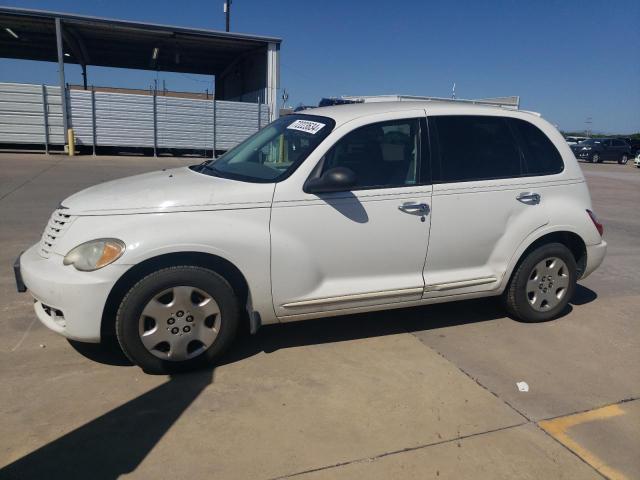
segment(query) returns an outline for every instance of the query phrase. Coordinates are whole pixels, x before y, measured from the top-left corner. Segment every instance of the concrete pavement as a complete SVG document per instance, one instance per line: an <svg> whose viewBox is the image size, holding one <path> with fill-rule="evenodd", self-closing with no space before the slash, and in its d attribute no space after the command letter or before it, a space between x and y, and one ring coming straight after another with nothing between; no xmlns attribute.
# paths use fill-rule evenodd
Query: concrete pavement
<svg viewBox="0 0 640 480"><path fill-rule="evenodd" d="M636 321L640 307L640 214L640 171L629 165L584 165L596 209L605 226L610 249L603 267L582 283L569 313L556 321L535 325L514 322L490 299L266 327L253 337L243 339L220 367L174 378L145 375L119 355L94 346L71 345L36 322L28 295L16 294L10 267L20 250L37 241L52 210L65 196L97 182L154 169L196 163L194 159L131 157L76 157L0 154L0 290L3 334L0 338L0 478L113 478L289 478L603 478L638 478L640 469L633 453L640 451L640 419L637 406L640 395L640 336ZM575 423L575 414L594 411L590 421ZM518 392L517 381L527 381L530 392Z"/></svg>

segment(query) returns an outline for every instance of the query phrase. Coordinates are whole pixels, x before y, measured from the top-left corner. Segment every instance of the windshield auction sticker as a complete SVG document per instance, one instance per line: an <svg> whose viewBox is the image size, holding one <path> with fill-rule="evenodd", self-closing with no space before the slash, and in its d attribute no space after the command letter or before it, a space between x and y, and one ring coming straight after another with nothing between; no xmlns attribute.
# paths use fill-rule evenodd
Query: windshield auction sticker
<svg viewBox="0 0 640 480"><path fill-rule="evenodd" d="M297 130L312 134L315 134L322 129L326 125L322 123L306 120L296 120L286 128L289 129Z"/></svg>

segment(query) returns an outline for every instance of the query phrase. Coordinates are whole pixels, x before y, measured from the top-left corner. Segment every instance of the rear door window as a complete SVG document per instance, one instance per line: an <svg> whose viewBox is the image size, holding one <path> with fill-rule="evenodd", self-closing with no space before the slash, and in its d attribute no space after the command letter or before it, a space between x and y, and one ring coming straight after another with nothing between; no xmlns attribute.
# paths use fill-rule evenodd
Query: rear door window
<svg viewBox="0 0 640 480"><path fill-rule="evenodd" d="M457 116L431 116L428 120L433 151L432 162L433 183L460 182L518 177L525 175L522 154L506 118L495 116Z"/></svg>

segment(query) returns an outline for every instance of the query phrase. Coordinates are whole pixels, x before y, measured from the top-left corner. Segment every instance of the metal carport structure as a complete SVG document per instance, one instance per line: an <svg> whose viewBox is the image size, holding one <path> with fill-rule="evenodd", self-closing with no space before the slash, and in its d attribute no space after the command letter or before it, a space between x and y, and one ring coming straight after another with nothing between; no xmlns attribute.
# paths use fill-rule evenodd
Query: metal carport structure
<svg viewBox="0 0 640 480"><path fill-rule="evenodd" d="M277 91L279 79L279 53L281 40L277 38L95 17L64 13L6 7L0 7L0 57L55 62L59 63L59 85L62 98L61 102L63 126L66 133L69 120L69 92L66 88L64 66L66 62L82 66L85 88L87 84L87 66L97 66L211 75L215 76L215 97L219 100L234 100L264 104L269 110L269 120L277 116Z"/></svg>

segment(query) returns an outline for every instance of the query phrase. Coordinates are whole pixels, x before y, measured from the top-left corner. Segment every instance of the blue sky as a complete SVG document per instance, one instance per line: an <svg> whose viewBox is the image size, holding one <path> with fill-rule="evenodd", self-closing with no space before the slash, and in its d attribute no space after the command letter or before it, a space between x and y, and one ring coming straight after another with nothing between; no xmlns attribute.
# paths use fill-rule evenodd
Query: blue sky
<svg viewBox="0 0 640 480"><path fill-rule="evenodd" d="M293 0L233 0L232 31L278 36L283 39L281 63L282 85L290 94L289 104L316 104L322 96L399 93L416 95L449 96L454 81L458 98L474 98L520 94L523 108L537 111L564 130L584 130L586 117L592 117L592 130L604 132L640 132L640 2L620 0L606 2L586 0L493 1ZM146 1L142 0L27 0L23 1L4 1L4 5L215 29L224 29L223 0ZM203 91L212 84L207 77L89 67L89 82L99 85L147 88L157 78L173 90ZM57 66L53 64L0 59L0 81L57 83ZM80 67L70 66L66 69L68 82L81 83Z"/></svg>

